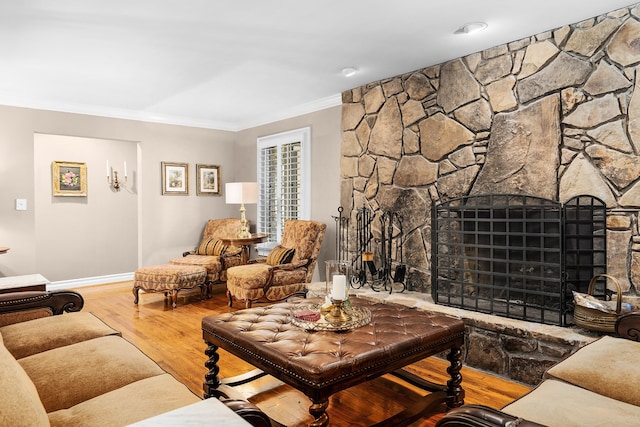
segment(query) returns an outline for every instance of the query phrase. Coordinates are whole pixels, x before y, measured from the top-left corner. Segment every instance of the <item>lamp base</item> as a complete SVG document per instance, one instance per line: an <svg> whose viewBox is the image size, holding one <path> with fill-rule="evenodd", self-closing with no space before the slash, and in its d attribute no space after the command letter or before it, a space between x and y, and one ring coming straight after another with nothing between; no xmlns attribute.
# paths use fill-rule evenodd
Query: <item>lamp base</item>
<svg viewBox="0 0 640 427"><path fill-rule="evenodd" d="M238 238L244 239L251 238L251 233L248 231L246 218L245 213L245 209L244 204L241 204L240 212L241 214L241 228L238 234L237 235Z"/></svg>
<svg viewBox="0 0 640 427"><path fill-rule="evenodd" d="M252 237L251 233L245 229L243 230L242 230L237 234L237 238L243 239L247 239Z"/></svg>

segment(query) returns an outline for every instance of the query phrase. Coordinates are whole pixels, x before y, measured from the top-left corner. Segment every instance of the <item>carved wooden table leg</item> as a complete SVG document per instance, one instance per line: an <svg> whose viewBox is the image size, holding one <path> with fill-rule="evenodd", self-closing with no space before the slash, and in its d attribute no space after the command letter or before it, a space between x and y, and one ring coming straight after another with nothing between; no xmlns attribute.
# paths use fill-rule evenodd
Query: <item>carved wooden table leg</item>
<svg viewBox="0 0 640 427"><path fill-rule="evenodd" d="M308 425L311 427L324 427L329 425L329 418L327 414L326 415L326 410L328 406L328 400L322 402L315 402L311 405L309 409L309 413L314 417L314 422Z"/></svg>
<svg viewBox="0 0 640 427"><path fill-rule="evenodd" d="M465 390L461 387L462 377L460 372L462 367L462 353L460 347L452 347L447 357L451 365L446 369L451 378L447 382L447 408L454 408L464 405Z"/></svg>
<svg viewBox="0 0 640 427"><path fill-rule="evenodd" d="M203 385L204 395L205 399L213 397L219 398L223 394L216 389L222 384L218 376L219 370L218 362L220 357L218 353L218 346L207 342L208 346L204 353L207 355L208 359L205 363L205 367L209 370L205 375L205 381Z"/></svg>

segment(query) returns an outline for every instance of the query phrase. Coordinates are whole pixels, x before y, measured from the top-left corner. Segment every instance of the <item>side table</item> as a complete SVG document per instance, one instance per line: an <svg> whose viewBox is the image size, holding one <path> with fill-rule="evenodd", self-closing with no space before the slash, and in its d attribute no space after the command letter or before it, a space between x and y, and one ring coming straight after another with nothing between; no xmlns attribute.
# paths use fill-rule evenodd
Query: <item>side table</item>
<svg viewBox="0 0 640 427"><path fill-rule="evenodd" d="M264 242L269 235L266 233L253 233L250 238L229 237L220 239L224 245L240 246L242 250L241 254L242 264L246 264L248 262L250 253L250 246L256 244Z"/></svg>
<svg viewBox="0 0 640 427"><path fill-rule="evenodd" d="M12 276L0 278L0 293L7 293L19 291L46 291L46 285L50 283L48 279L39 274L32 274L30 275Z"/></svg>

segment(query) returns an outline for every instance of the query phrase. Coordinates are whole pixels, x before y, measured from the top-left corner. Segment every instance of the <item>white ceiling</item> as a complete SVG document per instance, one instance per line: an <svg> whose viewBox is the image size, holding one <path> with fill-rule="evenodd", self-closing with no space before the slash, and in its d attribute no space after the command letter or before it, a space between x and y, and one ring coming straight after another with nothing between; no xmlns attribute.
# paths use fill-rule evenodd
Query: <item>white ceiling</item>
<svg viewBox="0 0 640 427"><path fill-rule="evenodd" d="M377 80L408 72L605 13L632 4L631 0L449 0L436 2L429 0L81 0L0 0L0 104L231 130L238 130L340 104L340 92ZM453 34L458 27L472 21L485 21L490 28L474 36ZM341 73L342 67L357 66L359 73L346 79Z"/></svg>

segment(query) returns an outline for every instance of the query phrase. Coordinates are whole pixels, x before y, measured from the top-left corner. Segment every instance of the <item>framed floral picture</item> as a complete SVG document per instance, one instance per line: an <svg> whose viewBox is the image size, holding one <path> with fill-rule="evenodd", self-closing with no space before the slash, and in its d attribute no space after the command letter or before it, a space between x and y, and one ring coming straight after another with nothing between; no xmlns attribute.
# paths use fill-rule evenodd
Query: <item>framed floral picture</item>
<svg viewBox="0 0 640 427"><path fill-rule="evenodd" d="M162 178L162 195L189 195L189 182L188 165L187 163L183 163L161 162Z"/></svg>
<svg viewBox="0 0 640 427"><path fill-rule="evenodd" d="M52 184L53 196L68 196L83 197L87 196L87 168L85 163L58 161L52 161Z"/></svg>
<svg viewBox="0 0 640 427"><path fill-rule="evenodd" d="M220 176L221 174L219 165L210 165L196 164L197 176L197 195L219 195L221 194L220 190L221 182Z"/></svg>

